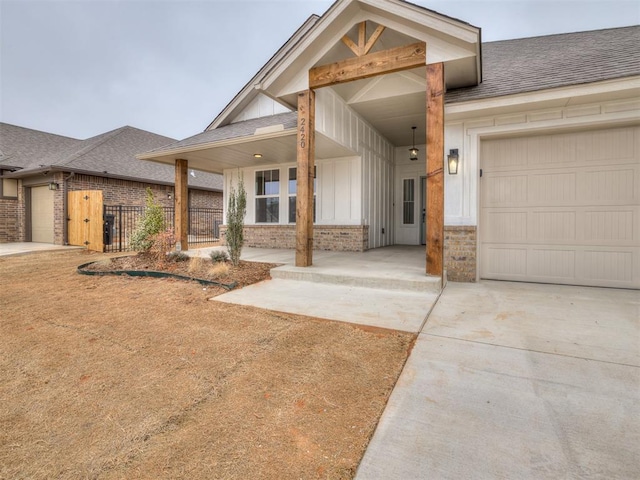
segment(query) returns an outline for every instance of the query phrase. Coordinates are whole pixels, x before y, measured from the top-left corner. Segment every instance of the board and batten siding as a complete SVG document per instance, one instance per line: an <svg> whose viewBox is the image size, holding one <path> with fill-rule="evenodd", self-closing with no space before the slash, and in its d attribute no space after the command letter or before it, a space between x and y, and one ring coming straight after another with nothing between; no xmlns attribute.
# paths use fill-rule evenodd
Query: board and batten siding
<svg viewBox="0 0 640 480"><path fill-rule="evenodd" d="M356 198L361 198L361 208L359 214L359 224L369 225L369 248L374 248L391 245L395 242L394 234L393 189L394 169L393 162L394 150L392 145L378 132L355 112L334 92L329 87L316 91L316 131L357 153L360 166L360 183L351 182L353 190L340 194L338 188L346 187L346 182L334 183L334 196L348 198L352 209L357 203ZM352 166L351 173L357 173L357 169ZM336 203L336 209L340 208L341 203ZM342 223L336 218L334 224ZM324 192L325 184L319 187ZM356 212L351 211L352 219Z"/></svg>
<svg viewBox="0 0 640 480"><path fill-rule="evenodd" d="M234 118L230 123L236 123L242 121L270 116L291 111L291 110L263 94L258 94L241 113Z"/></svg>

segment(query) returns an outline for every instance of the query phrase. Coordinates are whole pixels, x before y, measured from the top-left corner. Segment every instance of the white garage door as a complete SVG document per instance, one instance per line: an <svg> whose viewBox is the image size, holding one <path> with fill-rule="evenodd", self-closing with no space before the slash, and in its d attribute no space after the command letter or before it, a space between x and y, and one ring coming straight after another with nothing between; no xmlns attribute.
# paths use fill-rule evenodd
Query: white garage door
<svg viewBox="0 0 640 480"><path fill-rule="evenodd" d="M640 126L619 128L529 137L483 140L481 147L482 177L480 181L480 278L566 284L640 288Z"/></svg>
<svg viewBox="0 0 640 480"><path fill-rule="evenodd" d="M33 242L54 243L54 192L48 189L48 186L31 187L31 239Z"/></svg>

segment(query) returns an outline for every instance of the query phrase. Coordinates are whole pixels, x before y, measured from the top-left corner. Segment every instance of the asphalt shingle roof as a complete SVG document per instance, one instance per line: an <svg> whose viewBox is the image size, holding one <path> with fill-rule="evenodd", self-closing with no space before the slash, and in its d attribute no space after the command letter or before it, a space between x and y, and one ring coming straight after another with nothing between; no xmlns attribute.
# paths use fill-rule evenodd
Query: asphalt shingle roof
<svg viewBox="0 0 640 480"><path fill-rule="evenodd" d="M62 170L88 172L100 176L110 176L123 177L153 183L166 183L173 184L175 180L175 170L172 166L135 159L135 154L175 142L173 139L135 128L127 126L84 140L78 140L7 124L0 122L0 149L4 155L0 160L0 165L19 167L21 174L26 175L30 171L48 167ZM194 176L189 175L189 185L198 188L222 190L223 182L221 175L199 172Z"/></svg>
<svg viewBox="0 0 640 480"><path fill-rule="evenodd" d="M446 95L446 103L454 103L589 83L640 75L640 26L627 27L491 42L482 44L483 81L480 85L448 91Z"/></svg>
<svg viewBox="0 0 640 480"><path fill-rule="evenodd" d="M257 129L282 124L285 130L297 127L297 112L286 112L280 114L247 120L208 130L169 145L151 150L144 153L150 153L177 149L199 145L204 145L210 143L242 137L253 136Z"/></svg>

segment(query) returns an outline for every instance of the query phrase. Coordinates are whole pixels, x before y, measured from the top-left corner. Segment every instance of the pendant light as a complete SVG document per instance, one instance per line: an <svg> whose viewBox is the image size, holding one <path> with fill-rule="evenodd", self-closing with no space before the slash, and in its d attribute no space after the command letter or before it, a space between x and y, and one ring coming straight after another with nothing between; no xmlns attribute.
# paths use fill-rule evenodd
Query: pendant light
<svg viewBox="0 0 640 480"><path fill-rule="evenodd" d="M412 148L409 149L410 155L409 159L412 161L416 161L418 158L418 151L419 151L415 146L415 131L417 127L413 125L412 129L413 133L413 139Z"/></svg>

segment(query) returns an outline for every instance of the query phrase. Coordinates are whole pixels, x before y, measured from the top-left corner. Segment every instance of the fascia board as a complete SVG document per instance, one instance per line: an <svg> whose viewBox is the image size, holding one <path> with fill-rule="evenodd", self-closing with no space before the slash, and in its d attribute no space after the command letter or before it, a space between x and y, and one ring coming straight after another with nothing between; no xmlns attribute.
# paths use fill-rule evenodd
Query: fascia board
<svg viewBox="0 0 640 480"><path fill-rule="evenodd" d="M490 98L445 105L445 115L453 115L473 113L484 110L518 106L557 100L568 100L575 97L611 93L627 90L640 89L640 76L581 85L570 86L553 89Z"/></svg>

